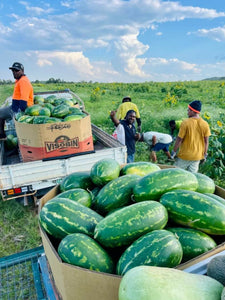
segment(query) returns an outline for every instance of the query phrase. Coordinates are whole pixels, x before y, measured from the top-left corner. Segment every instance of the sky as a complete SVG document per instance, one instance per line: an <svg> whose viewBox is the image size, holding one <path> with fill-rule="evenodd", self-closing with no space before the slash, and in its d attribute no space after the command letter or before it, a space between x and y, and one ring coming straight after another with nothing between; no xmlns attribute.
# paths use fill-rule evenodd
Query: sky
<svg viewBox="0 0 225 300"><path fill-rule="evenodd" d="M200 80L207 78L225 76L225 0L183 0L179 1L145 0L38 0L24 1L0 0L0 62L1 66L0 75L0 80L14 80L9 67L15 62L20 62L24 65L25 73L31 81L44 81L51 78L75 82L85 81L100 82L162 82Z"/></svg>

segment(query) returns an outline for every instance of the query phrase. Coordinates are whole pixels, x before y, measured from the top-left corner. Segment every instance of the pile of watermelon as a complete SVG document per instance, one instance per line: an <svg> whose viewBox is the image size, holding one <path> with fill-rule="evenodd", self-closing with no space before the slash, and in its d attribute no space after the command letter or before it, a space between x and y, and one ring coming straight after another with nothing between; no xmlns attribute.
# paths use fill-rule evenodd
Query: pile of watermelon
<svg viewBox="0 0 225 300"><path fill-rule="evenodd" d="M69 99L65 98L57 98L56 95L50 95L45 98L39 95L34 95L34 105L26 108L25 112L21 112L16 115L16 120L19 122L33 124L41 124L50 123L63 122L77 120L81 119L87 115L79 108L75 106L77 103L73 98Z"/></svg>
<svg viewBox="0 0 225 300"><path fill-rule="evenodd" d="M58 242L55 244L59 255L64 262L92 270L114 274L123 275L132 268L143 265L172 268L214 248L217 246L217 238L225 235L225 199L215 195L215 185L213 180L207 176L199 173L194 174L178 168L161 169L155 164L148 162L134 162L121 167L115 159L102 159L94 164L89 172L76 172L65 177L59 185L59 194L51 199L42 207L39 217L40 224L53 240Z"/></svg>

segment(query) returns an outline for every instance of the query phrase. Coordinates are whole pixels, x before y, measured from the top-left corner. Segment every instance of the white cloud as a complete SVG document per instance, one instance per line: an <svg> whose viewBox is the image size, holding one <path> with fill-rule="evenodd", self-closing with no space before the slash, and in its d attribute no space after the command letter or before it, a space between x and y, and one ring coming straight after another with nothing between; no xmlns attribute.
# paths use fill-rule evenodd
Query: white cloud
<svg viewBox="0 0 225 300"><path fill-rule="evenodd" d="M40 15L52 13L54 11L53 9L48 7L48 5L46 5L42 8L43 7L31 6L30 6L28 2L24 1L20 1L20 4L24 6L28 13L34 15Z"/></svg>
<svg viewBox="0 0 225 300"><path fill-rule="evenodd" d="M199 29L198 31L191 33L190 32L187 34L195 34L202 37L206 37L217 41L220 42L221 42L225 41L225 25L224 27L220 27L208 29Z"/></svg>
<svg viewBox="0 0 225 300"><path fill-rule="evenodd" d="M36 53L38 60L38 65L42 67L48 65L54 65L54 62L60 62L68 66L73 70L74 69L77 73L84 74L91 76L93 75L92 66L90 63L88 58L84 56L82 52L61 52L57 51L55 52L38 52Z"/></svg>
<svg viewBox="0 0 225 300"><path fill-rule="evenodd" d="M156 74L155 78L160 78L160 69L165 75L165 71L171 77L173 73L182 76L201 74L199 66L177 59L149 58L151 47L151 40L145 41L140 39L141 33L152 30L156 36L164 36L164 31L156 31L161 23L177 21L188 19L211 19L225 16L225 12L217 12L216 10L190 6L182 6L180 2L153 0L132 0L128 1L118 0L107 1L103 0L84 0L80 1L64 0L60 2L62 12L53 8L46 2L40 2L39 6L32 6L27 0L19 3L26 9L27 15L18 11L11 15L12 24L0 25L2 44L6 44L8 49L13 49L17 45L15 55L23 57L24 52L37 53L34 57L38 66L47 73L50 69L60 75L56 67L66 66L66 76L81 77L85 80L92 77L101 79L101 73L103 79L110 80L138 81L152 79L152 74ZM201 36L206 36L220 41L225 40L225 27L211 29L202 29L195 33ZM110 69L100 69L106 67Z"/></svg>

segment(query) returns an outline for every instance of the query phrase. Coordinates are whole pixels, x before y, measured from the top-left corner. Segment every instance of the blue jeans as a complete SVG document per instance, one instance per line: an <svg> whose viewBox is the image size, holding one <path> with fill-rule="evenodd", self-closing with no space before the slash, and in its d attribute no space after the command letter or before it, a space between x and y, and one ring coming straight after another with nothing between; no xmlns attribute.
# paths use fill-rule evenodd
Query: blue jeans
<svg viewBox="0 0 225 300"><path fill-rule="evenodd" d="M134 154L129 154L131 155L127 155L127 163L131 163L134 162Z"/></svg>

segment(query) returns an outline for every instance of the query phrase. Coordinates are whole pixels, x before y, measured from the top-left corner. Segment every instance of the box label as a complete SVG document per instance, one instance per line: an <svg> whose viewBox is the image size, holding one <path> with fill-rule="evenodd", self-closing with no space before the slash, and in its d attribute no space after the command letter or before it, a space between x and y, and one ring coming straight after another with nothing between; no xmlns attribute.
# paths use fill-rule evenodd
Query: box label
<svg viewBox="0 0 225 300"><path fill-rule="evenodd" d="M45 141L45 145L46 153L52 152L53 151L58 150L62 152L66 150L65 149L69 147L70 148L79 148L79 139L80 138L76 137L72 139L71 139L67 136L64 135L57 137L54 142L50 141L51 142Z"/></svg>

